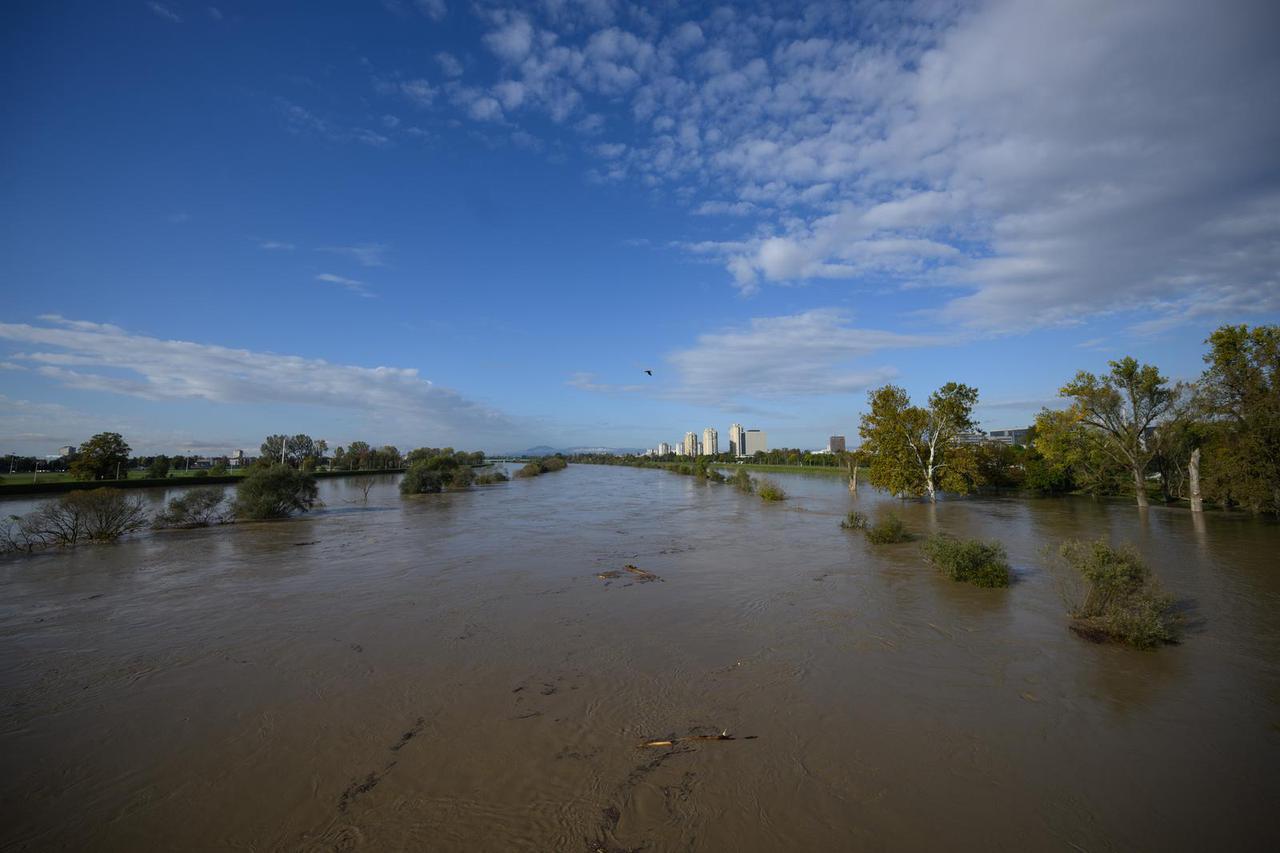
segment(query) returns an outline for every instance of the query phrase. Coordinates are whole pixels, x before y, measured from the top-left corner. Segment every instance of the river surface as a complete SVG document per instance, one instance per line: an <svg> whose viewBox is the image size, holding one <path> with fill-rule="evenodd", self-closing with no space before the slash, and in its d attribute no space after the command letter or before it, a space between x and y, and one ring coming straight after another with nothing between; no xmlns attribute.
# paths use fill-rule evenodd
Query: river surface
<svg viewBox="0 0 1280 853"><path fill-rule="evenodd" d="M139 535L124 542L0 561L0 847L6 850L440 850L493 851L1280 850L1280 526L1245 517L1072 500L974 499L902 505L868 489L852 498L838 476L773 475L792 496L781 505L662 471L577 465L530 480L404 501L389 476L363 501L349 480L321 481L325 509L291 521ZM1184 643L1150 652L1090 644L1071 634L1043 548L1072 536L1134 543L1188 614ZM897 507L914 533L941 531L1003 540L1018 578L1009 590L983 590L945 580L921 562L918 542L874 547L837 526L846 511ZM735 739L643 748L643 740L725 732ZM662 579L598 578L632 563Z"/></svg>

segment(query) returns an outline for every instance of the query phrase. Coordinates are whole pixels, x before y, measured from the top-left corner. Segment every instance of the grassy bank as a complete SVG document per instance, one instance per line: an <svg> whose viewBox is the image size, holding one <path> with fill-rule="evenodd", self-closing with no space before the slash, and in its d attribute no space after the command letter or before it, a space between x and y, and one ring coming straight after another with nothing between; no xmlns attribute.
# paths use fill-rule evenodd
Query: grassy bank
<svg viewBox="0 0 1280 853"><path fill-rule="evenodd" d="M109 486L115 488L143 488L164 487L169 488L232 484L240 482L253 468L249 467L234 473L216 476L196 476L197 471L173 472L170 477L160 478L132 477L128 479L97 481L72 480L68 474L60 473L41 474L36 482L32 484L30 474L7 475L0 484L0 497L58 493ZM312 472L316 478L344 477L400 473L405 469L379 469L381 470L323 471Z"/></svg>

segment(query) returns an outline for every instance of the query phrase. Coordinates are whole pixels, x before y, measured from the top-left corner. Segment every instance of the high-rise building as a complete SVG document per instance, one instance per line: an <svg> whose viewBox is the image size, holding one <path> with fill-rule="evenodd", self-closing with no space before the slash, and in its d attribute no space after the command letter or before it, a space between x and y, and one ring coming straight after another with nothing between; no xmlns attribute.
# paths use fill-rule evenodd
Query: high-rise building
<svg viewBox="0 0 1280 853"><path fill-rule="evenodd" d="M671 453L671 446L666 442L660 442L657 448L657 454L660 456L664 456Z"/></svg>
<svg viewBox="0 0 1280 853"><path fill-rule="evenodd" d="M750 429L745 431L743 439L745 450L742 455L749 456L753 456L755 453L767 450L767 437L764 431L756 429Z"/></svg>
<svg viewBox="0 0 1280 853"><path fill-rule="evenodd" d="M730 427L729 440L729 452L736 457L741 457L745 455L745 451L744 428L739 424L735 423Z"/></svg>
<svg viewBox="0 0 1280 853"><path fill-rule="evenodd" d="M683 444L683 454L692 457L698 455L698 438L694 432L686 432Z"/></svg>
<svg viewBox="0 0 1280 853"><path fill-rule="evenodd" d="M830 453L844 452L846 449L846 442L844 436L830 436L828 441L827 450Z"/></svg>
<svg viewBox="0 0 1280 853"><path fill-rule="evenodd" d="M708 427L703 430L702 445L702 455L716 455L719 453L718 436L718 431L714 428Z"/></svg>

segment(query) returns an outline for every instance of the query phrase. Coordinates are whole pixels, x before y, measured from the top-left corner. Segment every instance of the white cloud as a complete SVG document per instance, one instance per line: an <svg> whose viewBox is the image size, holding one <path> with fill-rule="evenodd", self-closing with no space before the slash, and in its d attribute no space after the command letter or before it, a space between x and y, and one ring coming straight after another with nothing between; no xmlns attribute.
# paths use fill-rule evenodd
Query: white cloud
<svg viewBox="0 0 1280 853"><path fill-rule="evenodd" d="M529 54L533 43L534 31L528 19L522 15L513 14L506 17L505 23L497 29L484 36L484 42L495 55L509 63L518 63Z"/></svg>
<svg viewBox="0 0 1280 853"><path fill-rule="evenodd" d="M694 347L671 354L667 360L677 371L683 393L707 399L723 399L728 397L783 398L853 393L896 375L893 367L861 364L883 350L937 345L943 342L938 337L902 334L850 326L844 314L836 309L818 309L798 314L754 319L746 326L700 335Z"/></svg>
<svg viewBox="0 0 1280 853"><path fill-rule="evenodd" d="M321 117L301 106L279 97L275 104L290 131L297 134L315 134L333 142L344 143L353 141L379 148L388 146L391 142L388 137L366 128L341 125Z"/></svg>
<svg viewBox="0 0 1280 853"><path fill-rule="evenodd" d="M291 243L273 240L264 240L259 242L259 248L270 251L291 251L296 248L295 244Z"/></svg>
<svg viewBox="0 0 1280 853"><path fill-rule="evenodd" d="M352 258L363 267L381 267L386 265L385 256L389 249L388 244L378 243L364 243L347 246L338 246L320 247L317 251L342 255Z"/></svg>
<svg viewBox="0 0 1280 853"><path fill-rule="evenodd" d="M445 0L414 0L414 4L421 13L435 21L439 21L446 17L448 10Z"/></svg>
<svg viewBox="0 0 1280 853"><path fill-rule="evenodd" d="M168 7L158 2L148 2L147 7L157 16L174 23L182 23L182 18Z"/></svg>
<svg viewBox="0 0 1280 853"><path fill-rule="evenodd" d="M324 273L316 276L316 280L327 283L336 284L346 289L363 297L370 298L374 297L375 295L364 282L330 273Z"/></svg>
<svg viewBox="0 0 1280 853"><path fill-rule="evenodd" d="M652 381L622 384L603 383L593 372L573 373L567 384L582 390L614 394L635 394L741 410L744 400L780 400L856 393L894 377L898 373L893 366L871 363L881 352L897 349L936 346L955 340L923 335L910 335L852 326L843 312L835 309L819 309L796 314L752 319L746 324L700 335L693 346L673 352L665 358L667 368L658 368Z"/></svg>
<svg viewBox="0 0 1280 853"><path fill-rule="evenodd" d="M507 416L420 377L418 369L335 364L324 360L132 334L114 325L70 320L47 314L44 326L0 323L0 338L41 349L14 355L14 360L29 364L50 381L66 387L124 395L153 400L207 400L222 403L261 405L278 404L312 405L361 413L378 413L399 416L424 435L440 432L459 437L500 434L512 427Z"/></svg>
<svg viewBox="0 0 1280 853"><path fill-rule="evenodd" d="M1142 330L1150 333L1195 313L1280 309L1280 180L1274 168L1280 133L1274 93L1280 86L1280 57L1271 35L1280 29L1280 5L1263 0L1233 0L1224 7L1192 0L1043 0L987 0L969 4L808 5L798 14L719 8L700 20L612 5L586 13L572 4L550 3L541 12L493 13L485 43L505 64L504 79L521 84L520 97L503 99L505 110L538 110L559 123L584 113L634 121L625 165L604 145L592 149L604 161L590 177L672 186L697 213L737 214L752 219L740 235L705 251L720 259L744 294L772 282L819 278L944 287L934 299L940 319L996 332L1070 322L1108 311L1158 312Z"/></svg>
<svg viewBox="0 0 1280 853"><path fill-rule="evenodd" d="M435 56L436 61L440 67L443 74L448 77L460 77L463 73L463 65L455 56L448 52L438 52Z"/></svg>
<svg viewBox="0 0 1280 853"><path fill-rule="evenodd" d="M435 98L437 91L427 80L415 79L399 83L399 89L403 95L416 105L423 107L430 107Z"/></svg>

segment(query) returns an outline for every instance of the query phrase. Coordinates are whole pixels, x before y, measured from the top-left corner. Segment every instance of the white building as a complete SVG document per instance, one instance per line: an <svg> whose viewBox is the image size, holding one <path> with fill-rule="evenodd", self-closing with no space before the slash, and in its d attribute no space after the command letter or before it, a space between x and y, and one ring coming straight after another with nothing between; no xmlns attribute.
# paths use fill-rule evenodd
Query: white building
<svg viewBox="0 0 1280 853"><path fill-rule="evenodd" d="M719 453L718 436L717 430L708 426L703 432L702 445L701 449L702 455L715 455Z"/></svg>
<svg viewBox="0 0 1280 853"><path fill-rule="evenodd" d="M671 446L666 442L660 442L657 448L657 455L662 456L669 455L672 451Z"/></svg>
<svg viewBox="0 0 1280 853"><path fill-rule="evenodd" d="M741 457L745 455L745 432L743 428L740 424L735 423L730 427L729 438L729 452L736 457Z"/></svg>
<svg viewBox="0 0 1280 853"><path fill-rule="evenodd" d="M767 450L767 436L764 431L756 429L750 429L745 431L743 436L744 452L740 455L753 456L755 453Z"/></svg>
<svg viewBox="0 0 1280 853"><path fill-rule="evenodd" d="M683 443L683 455L692 457L698 455L698 438L694 432L686 432Z"/></svg>

